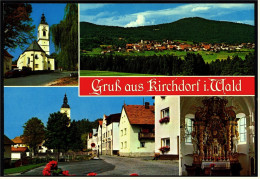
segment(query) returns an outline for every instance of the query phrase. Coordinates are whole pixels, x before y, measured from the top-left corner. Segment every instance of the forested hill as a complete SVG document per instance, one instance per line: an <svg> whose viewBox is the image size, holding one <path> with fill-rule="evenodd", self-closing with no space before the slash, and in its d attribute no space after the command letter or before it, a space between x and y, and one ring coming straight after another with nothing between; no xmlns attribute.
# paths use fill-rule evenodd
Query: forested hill
<svg viewBox="0 0 260 179"><path fill-rule="evenodd" d="M80 30L81 38L88 39L86 42L91 42L98 43L100 42L108 44L112 44L107 42L112 41L119 39L123 40L128 43L138 42L141 40L156 40L158 41L167 39L170 40L182 40L196 42L221 43L228 43L230 44L248 42L255 42L255 30L254 26L244 24L228 22L221 21L217 21L209 20L197 17L191 18L185 18L171 23L149 26L135 27L127 28L112 26L96 25L91 23L85 22L80 22Z"/></svg>

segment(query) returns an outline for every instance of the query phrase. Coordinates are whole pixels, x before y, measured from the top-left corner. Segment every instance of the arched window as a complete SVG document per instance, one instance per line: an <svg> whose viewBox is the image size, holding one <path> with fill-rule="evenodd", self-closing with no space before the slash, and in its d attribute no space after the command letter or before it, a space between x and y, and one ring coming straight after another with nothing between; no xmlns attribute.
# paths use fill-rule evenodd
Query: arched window
<svg viewBox="0 0 260 179"><path fill-rule="evenodd" d="M43 34L44 38L46 35L46 31L44 29Z"/></svg>
<svg viewBox="0 0 260 179"><path fill-rule="evenodd" d="M193 123L192 119L194 118L194 115L186 115L185 118L185 143L190 143L191 145L192 141L192 137L191 134L193 130Z"/></svg>
<svg viewBox="0 0 260 179"><path fill-rule="evenodd" d="M27 65L30 64L30 59L31 58L27 57Z"/></svg>
<svg viewBox="0 0 260 179"><path fill-rule="evenodd" d="M239 142L246 142L247 137L246 122L246 118L245 116L241 118L240 118L238 122L238 126L239 134L240 137Z"/></svg>

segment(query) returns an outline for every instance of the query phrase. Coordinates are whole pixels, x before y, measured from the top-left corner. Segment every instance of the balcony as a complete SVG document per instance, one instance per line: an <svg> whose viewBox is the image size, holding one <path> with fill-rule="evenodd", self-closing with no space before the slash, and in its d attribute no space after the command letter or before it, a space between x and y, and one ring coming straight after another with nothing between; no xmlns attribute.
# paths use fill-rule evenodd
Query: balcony
<svg viewBox="0 0 260 179"><path fill-rule="evenodd" d="M140 132L139 133L139 140L144 139L154 139L155 137L155 133L153 132L146 133Z"/></svg>

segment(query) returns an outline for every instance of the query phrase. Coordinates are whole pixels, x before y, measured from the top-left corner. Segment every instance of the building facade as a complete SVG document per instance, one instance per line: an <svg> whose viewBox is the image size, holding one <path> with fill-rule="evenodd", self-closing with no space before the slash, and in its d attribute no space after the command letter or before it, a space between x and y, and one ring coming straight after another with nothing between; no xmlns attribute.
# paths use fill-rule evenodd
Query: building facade
<svg viewBox="0 0 260 179"><path fill-rule="evenodd" d="M13 56L9 54L5 49L4 52L4 57L3 70L3 74L4 74L8 71L12 70L12 62Z"/></svg>
<svg viewBox="0 0 260 179"><path fill-rule="evenodd" d="M155 99L155 152L160 154L160 158L163 159L173 159L178 160L179 158L179 145L180 123L180 114L179 103L180 101L179 96L156 96Z"/></svg>
<svg viewBox="0 0 260 179"><path fill-rule="evenodd" d="M119 135L120 147L119 152L120 156L135 156L133 157L142 156L153 156L155 151L154 136L155 138L154 129L154 106L150 106L149 103L145 103L145 105L124 105L122 109L120 120L119 129Z"/></svg>
<svg viewBox="0 0 260 179"><path fill-rule="evenodd" d="M119 151L119 125L121 113L116 113L118 114L112 114L108 116L104 115L103 117L102 128L102 154L105 155L117 155Z"/></svg>

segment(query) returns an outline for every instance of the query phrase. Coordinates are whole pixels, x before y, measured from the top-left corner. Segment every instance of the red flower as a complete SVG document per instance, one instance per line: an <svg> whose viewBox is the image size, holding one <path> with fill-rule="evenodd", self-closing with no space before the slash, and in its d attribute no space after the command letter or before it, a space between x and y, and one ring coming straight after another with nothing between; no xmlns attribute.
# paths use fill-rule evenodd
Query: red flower
<svg viewBox="0 0 260 179"><path fill-rule="evenodd" d="M66 170L62 172L62 175L65 176L70 176L69 172L70 171Z"/></svg>
<svg viewBox="0 0 260 179"><path fill-rule="evenodd" d="M129 175L131 176L140 176L136 173L132 173L132 174Z"/></svg>
<svg viewBox="0 0 260 179"><path fill-rule="evenodd" d="M97 174L98 173L90 172L92 173L88 173L87 176L96 176Z"/></svg>
<svg viewBox="0 0 260 179"><path fill-rule="evenodd" d="M159 123L165 123L169 122L170 118L169 117L165 117L161 119L160 118Z"/></svg>
<svg viewBox="0 0 260 179"><path fill-rule="evenodd" d="M210 168L215 167L217 165L213 163L211 165L210 163Z"/></svg>
<svg viewBox="0 0 260 179"><path fill-rule="evenodd" d="M50 170L46 170L44 167L43 173L42 171L43 176L51 176L51 174Z"/></svg>
<svg viewBox="0 0 260 179"><path fill-rule="evenodd" d="M51 169L56 169L58 164L58 162L56 161L51 161L46 165L51 165Z"/></svg>

